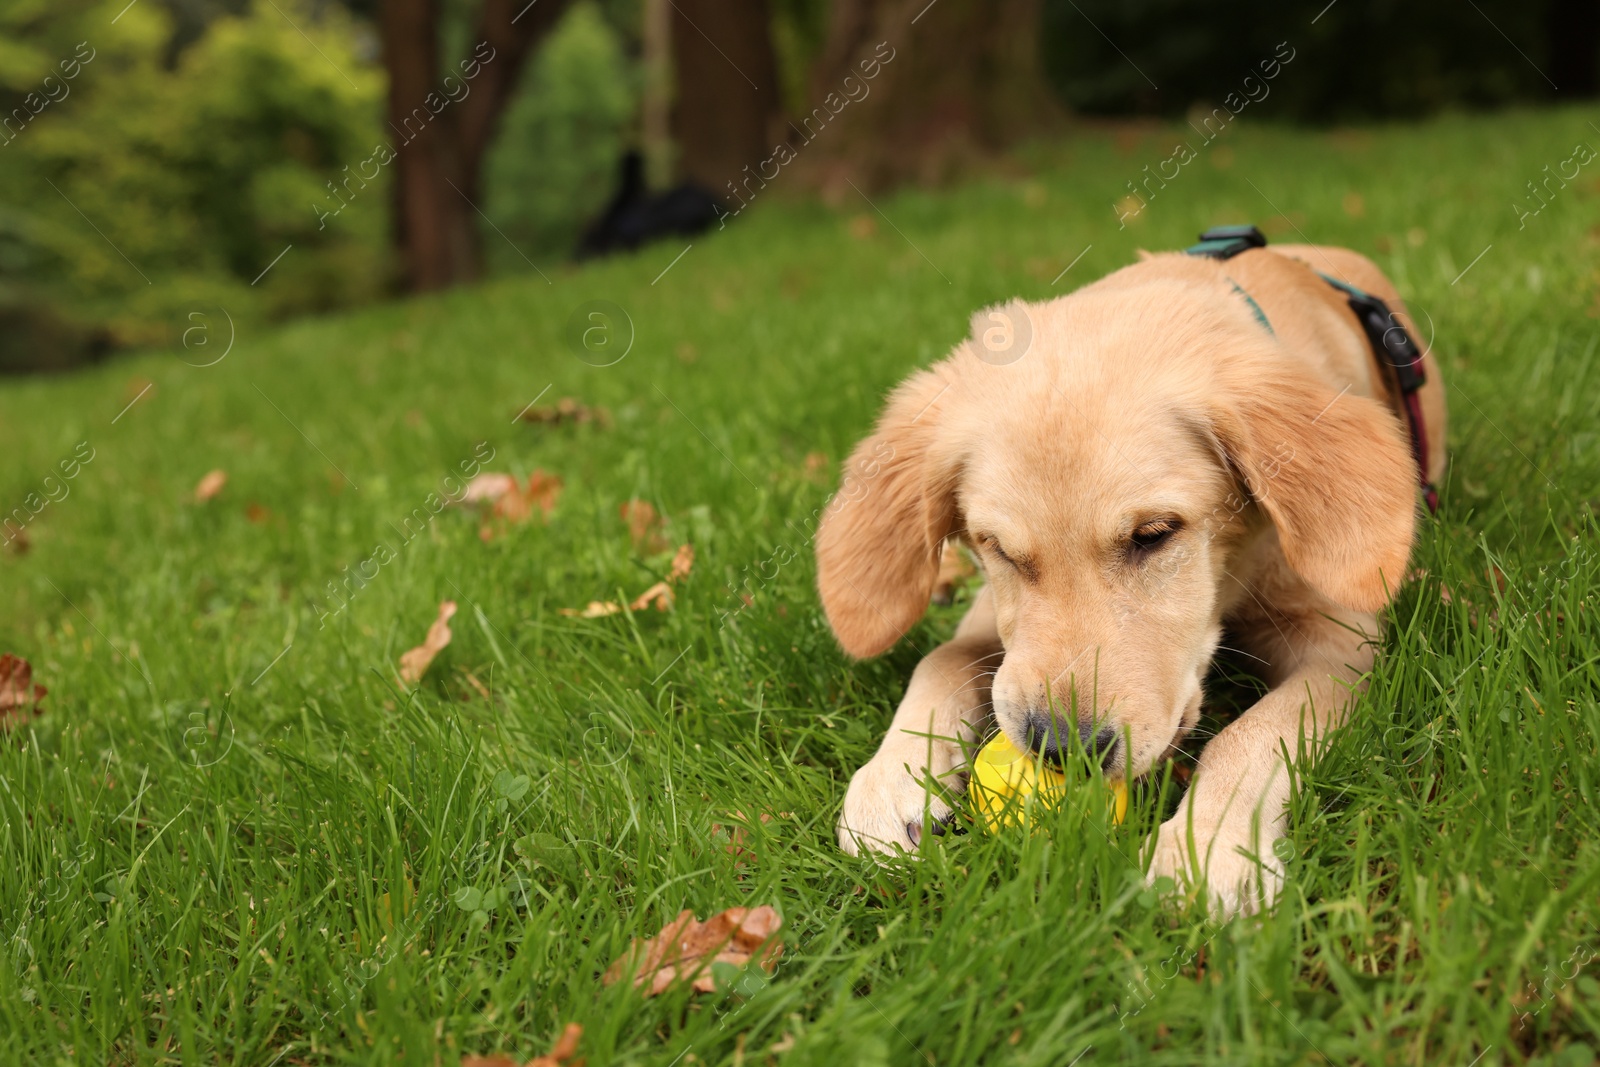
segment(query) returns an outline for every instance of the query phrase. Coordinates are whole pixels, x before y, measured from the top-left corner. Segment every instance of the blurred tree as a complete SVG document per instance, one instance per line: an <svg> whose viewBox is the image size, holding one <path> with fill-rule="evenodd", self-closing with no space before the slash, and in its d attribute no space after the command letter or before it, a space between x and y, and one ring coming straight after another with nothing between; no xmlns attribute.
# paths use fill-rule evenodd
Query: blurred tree
<svg viewBox="0 0 1600 1067"><path fill-rule="evenodd" d="M0 136L0 367L17 369L69 363L108 348L175 341L200 313L221 325L221 308L239 322L337 307L381 293L388 275L384 236L385 174L374 160L381 75L356 57L357 28L337 6L314 20L293 0L253 6L245 16L217 18L171 69L166 60L173 29L162 7L115 0L71 1L36 7L29 18L6 25L0 61L0 94L23 101Z"/></svg>
<svg viewBox="0 0 1600 1067"><path fill-rule="evenodd" d="M1260 63L1274 59L1281 43L1294 58L1267 88L1273 102L1262 106L1276 117L1312 121L1343 121L1375 116L1419 115L1450 106L1483 106L1547 97L1570 75L1576 87L1594 76L1597 43L1594 0L1477 0L1470 6L1455 0L1339 0L1315 18L1289 17L1278 0L1233 0L1222 6L1197 6L1185 0L1044 0L1042 46L1048 72L1068 106L1083 113L1181 115L1193 108L1218 106L1229 92L1245 95L1244 78L1260 83ZM1559 39L1570 54L1559 69L1551 60L1549 42Z"/></svg>
<svg viewBox="0 0 1600 1067"><path fill-rule="evenodd" d="M766 0L671 0L670 36L675 90L672 119L679 175L726 198L726 187L772 153L774 131L781 127L782 96L770 31L771 20Z"/></svg>
<svg viewBox="0 0 1600 1067"><path fill-rule="evenodd" d="M623 42L592 0L578 0L528 67L485 165L485 213L515 247L489 231L487 260L491 266L527 270L522 254L566 256L576 240L582 223L602 207L613 186L618 160L628 142L638 98L638 72L623 52Z"/></svg>
<svg viewBox="0 0 1600 1067"><path fill-rule="evenodd" d="M834 0L827 36L811 80L812 104L849 95L846 77L861 81L861 62L877 56L882 67L862 100L848 104L849 113L838 125L816 135L818 149L800 149L808 155L821 157L828 181L849 177L870 187L907 180L938 181L969 159L991 155L1023 136L1051 128L1061 116L1057 101L1043 75L1037 47L1041 0Z"/></svg>
<svg viewBox="0 0 1600 1067"><path fill-rule="evenodd" d="M385 0L378 9L385 67L389 71L388 108L390 131L397 137L395 227L405 285L414 290L432 290L477 278L482 273L482 252L478 224L481 173L487 150L534 46L552 30L571 0L484 0L467 55L446 71L440 69L441 0Z"/></svg>

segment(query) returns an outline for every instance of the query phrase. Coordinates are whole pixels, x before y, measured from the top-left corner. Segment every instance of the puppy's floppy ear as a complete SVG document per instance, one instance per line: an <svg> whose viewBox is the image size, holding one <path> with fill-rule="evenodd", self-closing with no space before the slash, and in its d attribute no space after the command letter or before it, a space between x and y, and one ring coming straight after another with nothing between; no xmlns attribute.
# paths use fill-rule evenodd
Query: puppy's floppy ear
<svg viewBox="0 0 1600 1067"><path fill-rule="evenodd" d="M1227 456L1244 479L1251 494L1274 521L1287 563L1311 586L1336 603L1352 610L1379 611L1393 597L1405 575L1415 529L1418 474L1398 419L1376 400L1334 390L1304 371L1279 365L1268 368L1224 391L1229 407L1215 413L1213 426Z"/></svg>
<svg viewBox="0 0 1600 1067"><path fill-rule="evenodd" d="M845 465L842 485L826 509L816 539L819 589L827 617L843 649L860 659L886 651L921 617L928 605L937 576L942 543L957 527L955 491L959 462L939 441L940 403L951 380L933 372L920 371L893 392L875 432L858 445Z"/></svg>

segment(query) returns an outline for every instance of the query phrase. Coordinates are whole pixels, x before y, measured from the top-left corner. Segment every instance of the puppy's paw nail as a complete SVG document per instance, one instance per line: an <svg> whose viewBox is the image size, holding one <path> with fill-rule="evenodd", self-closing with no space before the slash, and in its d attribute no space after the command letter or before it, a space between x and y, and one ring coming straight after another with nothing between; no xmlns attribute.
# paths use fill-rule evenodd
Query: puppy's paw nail
<svg viewBox="0 0 1600 1067"><path fill-rule="evenodd" d="M922 830L921 821L909 822L906 825L906 833L913 845L920 845Z"/></svg>

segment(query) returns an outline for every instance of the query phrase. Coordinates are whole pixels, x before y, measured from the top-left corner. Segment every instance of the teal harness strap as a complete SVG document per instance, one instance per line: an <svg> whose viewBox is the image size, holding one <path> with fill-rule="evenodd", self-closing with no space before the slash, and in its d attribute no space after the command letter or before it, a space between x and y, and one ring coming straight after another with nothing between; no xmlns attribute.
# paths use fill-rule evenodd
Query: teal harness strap
<svg viewBox="0 0 1600 1067"><path fill-rule="evenodd" d="M1317 271L1318 276L1331 286L1342 291L1348 296L1363 300L1371 299L1368 294L1354 286L1333 277L1321 271Z"/></svg>
<svg viewBox="0 0 1600 1067"><path fill-rule="evenodd" d="M1422 353L1383 300L1324 272L1316 272L1326 283L1344 294L1382 368L1392 372L1410 437L1424 498L1430 511L1438 510L1437 490L1428 479L1429 450L1419 392L1426 379ZM1200 235L1199 242L1185 250L1189 254L1224 261L1247 250L1266 247L1267 239L1254 225L1213 227ZM1234 291L1244 299L1261 325L1275 335L1269 320L1254 299L1232 278L1226 278Z"/></svg>
<svg viewBox="0 0 1600 1067"><path fill-rule="evenodd" d="M1250 308L1258 322L1271 334L1275 336L1275 332L1264 312L1253 298L1232 278L1227 278L1230 284L1235 292L1240 295Z"/></svg>
<svg viewBox="0 0 1600 1067"><path fill-rule="evenodd" d="M1266 237L1253 225L1215 227L1200 235L1200 242L1184 250L1186 254L1221 260L1226 260L1244 251L1266 246ZM1276 335L1269 320L1257 302L1233 278L1227 278L1233 289L1247 304L1258 322L1269 334Z"/></svg>

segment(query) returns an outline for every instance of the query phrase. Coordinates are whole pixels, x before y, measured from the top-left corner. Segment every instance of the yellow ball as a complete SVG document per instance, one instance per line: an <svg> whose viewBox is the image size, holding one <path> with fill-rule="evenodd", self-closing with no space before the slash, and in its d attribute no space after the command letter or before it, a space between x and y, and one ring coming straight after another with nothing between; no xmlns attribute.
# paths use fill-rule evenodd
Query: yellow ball
<svg viewBox="0 0 1600 1067"><path fill-rule="evenodd" d="M1024 824L1033 809L1049 810L1059 806L1067 791L1066 776L1060 771L1017 749L1001 732L983 747L974 759L969 780L969 793L975 809L987 830L993 832L1004 826ZM1113 821L1120 824L1125 816L1128 796L1126 783L1120 779L1107 783L1114 800Z"/></svg>

